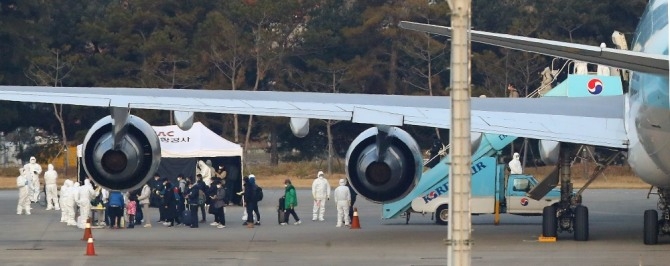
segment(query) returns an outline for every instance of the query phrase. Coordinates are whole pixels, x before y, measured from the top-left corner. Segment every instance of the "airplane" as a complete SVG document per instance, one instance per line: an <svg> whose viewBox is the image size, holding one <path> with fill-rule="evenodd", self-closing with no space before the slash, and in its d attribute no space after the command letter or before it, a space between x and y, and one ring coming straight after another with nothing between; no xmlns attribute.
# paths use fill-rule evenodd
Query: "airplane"
<svg viewBox="0 0 670 266"><path fill-rule="evenodd" d="M98 121L89 129L83 144L83 168L96 184L114 190L129 190L138 188L151 178L160 161L160 143L155 132L147 122L129 113L133 109L174 110L177 125L185 131L193 124L193 112L204 112L291 117L290 127L297 137L308 133L309 118L341 120L374 125L362 133L351 143L346 156L346 170L349 182L359 195L375 202L390 202L405 196L413 189L422 173L422 155L416 141L400 127L406 124L450 129L450 97L255 91L237 91L178 89L21 86L0 86L0 100L108 107L111 114ZM560 142L610 147L627 150L629 164L643 181L658 187L662 202L670 202L670 148L666 148L669 122L667 0L656 0L650 2L638 28L634 52L496 34L486 35L481 32L472 31L472 41L481 41L492 35L492 42L511 41L528 45L527 49L540 47L544 53L564 52L556 55L633 70L630 93L625 95L581 98L548 97L544 98L472 98L472 131L516 136L544 140L548 155L560 150ZM568 201L566 206L547 210L543 224L554 224L553 234L556 230L557 216L566 218L570 225L566 230L586 231L586 236L576 240L588 240L588 217L580 216L586 208ZM659 233L670 234L670 206L662 205L663 219L658 221L656 210L645 216L645 243L655 244ZM401 27L416 26L425 31L434 30L444 35L448 28L404 22Z"/></svg>
<svg viewBox="0 0 670 266"><path fill-rule="evenodd" d="M604 147L623 148L627 153L627 160L636 175L645 182L657 188L659 199L658 207L663 212L659 221L657 210L646 210L644 214L644 244L657 244L659 234L670 234L670 146L670 98L668 79L668 41L668 0L651 0L644 11L634 35L631 51L548 40L471 30L471 41L475 42L562 58L582 61L625 69L632 71L628 93L623 96L624 103L616 106L617 110L610 110L614 114L622 115L625 137L625 147L614 145L599 145ZM564 229L575 231L575 240L586 240L588 236L588 221L579 223L580 212L588 219L588 212L579 207L579 202L565 202L559 206L544 211L558 215L557 221L549 215L543 215L543 235L555 236L555 227L546 225L558 223ZM445 36L451 36L451 29L447 27L403 21L399 26L405 29ZM574 127L605 137L620 137L621 124L608 123L605 127L611 130L607 136L591 130L601 125L587 125L574 123L562 125ZM560 146L558 142L540 140L540 143L547 147L541 148L545 161L556 161ZM571 189L571 185L560 190L567 192Z"/></svg>

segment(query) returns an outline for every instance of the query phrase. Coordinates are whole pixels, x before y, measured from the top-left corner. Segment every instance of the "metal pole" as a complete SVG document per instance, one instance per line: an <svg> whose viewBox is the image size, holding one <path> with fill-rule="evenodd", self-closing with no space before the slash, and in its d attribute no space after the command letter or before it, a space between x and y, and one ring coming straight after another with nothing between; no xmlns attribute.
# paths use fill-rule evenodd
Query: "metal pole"
<svg viewBox="0 0 670 266"><path fill-rule="evenodd" d="M447 242L448 246L448 265L457 266L467 266L471 264L471 257L470 253L472 244L471 231L470 191L471 181L471 153L470 132L471 128L470 113L470 38L469 34L471 9L471 0L450 0L452 33L451 52L451 122L452 126L450 135L451 153L451 164L449 177L451 186L449 211L448 238Z"/></svg>

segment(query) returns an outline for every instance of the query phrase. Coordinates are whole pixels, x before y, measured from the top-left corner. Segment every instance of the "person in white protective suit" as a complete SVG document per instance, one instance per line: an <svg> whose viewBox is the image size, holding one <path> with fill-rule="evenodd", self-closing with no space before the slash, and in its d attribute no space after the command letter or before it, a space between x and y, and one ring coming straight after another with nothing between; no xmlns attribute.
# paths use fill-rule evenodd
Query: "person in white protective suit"
<svg viewBox="0 0 670 266"><path fill-rule="evenodd" d="M61 206L61 218L60 222L65 223L67 222L68 216L67 210L64 202L66 197L69 197L69 190L72 185L72 181L68 180L65 180L59 191L59 206Z"/></svg>
<svg viewBox="0 0 670 266"><path fill-rule="evenodd" d="M337 222L336 227L341 227L344 219L344 226L350 226L349 210L351 203L351 196L349 188L346 185L346 179L339 179L339 186L335 189L333 193L334 199L336 203L337 209Z"/></svg>
<svg viewBox="0 0 670 266"><path fill-rule="evenodd" d="M200 160L199 159L197 166L198 171L197 171L196 175L199 173L202 177L203 182L209 187L211 185L211 181L212 173L210 168L204 161Z"/></svg>
<svg viewBox="0 0 670 266"><path fill-rule="evenodd" d="M54 168L53 164L48 164L48 169L44 175L46 195L47 205L47 210L55 209L56 210L60 210L60 206L58 200L58 196L57 179L58 175Z"/></svg>
<svg viewBox="0 0 670 266"><path fill-rule="evenodd" d="M212 161L208 159L206 162L206 165L209 167L210 171L210 175L212 178L215 174L216 176L216 171L214 167L213 166Z"/></svg>
<svg viewBox="0 0 670 266"><path fill-rule="evenodd" d="M64 200L63 207L64 208L68 209L66 218L68 226L77 226L77 223L75 219L77 211L77 200L79 193L80 183L78 182L69 181L74 184L69 188L67 192L67 196Z"/></svg>
<svg viewBox="0 0 670 266"><path fill-rule="evenodd" d="M313 209L313 216L312 220L315 221L319 218L319 221L324 221L325 207L325 201L329 200L330 196L331 189L330 185L326 179L324 174L322 171L318 171L317 178L313 181L312 188L312 194L314 202Z"/></svg>
<svg viewBox="0 0 670 266"><path fill-rule="evenodd" d="M77 220L77 226L82 229L84 229L88 218L90 218L91 210L91 200L95 198L96 192L91 183L89 179L84 179L84 185L80 187L78 191L77 204L80 209L80 215Z"/></svg>
<svg viewBox="0 0 670 266"><path fill-rule="evenodd" d="M41 187L39 176L41 175L42 171L42 167L36 162L36 158L33 156L34 157L30 157L28 167L29 165L30 171L29 171L32 175L31 197L31 202L37 202L38 200L39 195Z"/></svg>
<svg viewBox="0 0 670 266"><path fill-rule="evenodd" d="M26 215L30 215L30 209L31 211L29 195L30 197L30 189L31 181L29 177L32 177L28 173L29 169L28 165L23 166L25 167L19 169L20 174L17 178L17 185L19 194L18 197L17 210L17 214L19 215L23 214L24 209Z"/></svg>
<svg viewBox="0 0 670 266"><path fill-rule="evenodd" d="M522 174L522 167L521 163L519 159L520 157L519 153L514 152L516 153L513 154L513 158L508 164L508 165L510 169L510 174Z"/></svg>
<svg viewBox="0 0 670 266"><path fill-rule="evenodd" d="M575 61L574 64L574 74L583 75L587 75L588 73L588 65L586 62L580 61Z"/></svg>

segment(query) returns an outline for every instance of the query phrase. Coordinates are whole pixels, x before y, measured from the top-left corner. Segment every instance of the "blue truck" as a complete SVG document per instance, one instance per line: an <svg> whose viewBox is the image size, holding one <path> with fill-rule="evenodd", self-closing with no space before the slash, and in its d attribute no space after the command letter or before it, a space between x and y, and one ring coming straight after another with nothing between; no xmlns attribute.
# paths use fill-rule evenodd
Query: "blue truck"
<svg viewBox="0 0 670 266"><path fill-rule="evenodd" d="M507 213L521 215L537 216L542 215L544 207L552 205L560 200L560 191L556 189L552 190L540 200L535 200L528 197L526 193L539 183L532 175L518 174L505 175L505 164L498 163L496 157L486 156L474 161L471 168L472 173L471 200L471 213L475 215L482 214ZM405 216L411 213L433 213L437 224L447 224L449 200L448 194L449 188L448 177L433 189L420 196L413 199L410 206L406 211Z"/></svg>

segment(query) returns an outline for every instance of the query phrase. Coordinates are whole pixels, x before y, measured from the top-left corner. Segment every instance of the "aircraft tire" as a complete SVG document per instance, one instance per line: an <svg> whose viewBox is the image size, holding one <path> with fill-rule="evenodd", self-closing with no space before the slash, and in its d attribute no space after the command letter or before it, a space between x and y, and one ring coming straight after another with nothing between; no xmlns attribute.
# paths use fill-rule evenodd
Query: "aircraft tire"
<svg viewBox="0 0 670 266"><path fill-rule="evenodd" d="M448 205L445 204L438 207L435 213L435 220L437 224L442 225L447 225L448 223Z"/></svg>
<svg viewBox="0 0 670 266"><path fill-rule="evenodd" d="M556 210L556 206L552 205L553 206L547 206L543 208L542 221L543 219L542 228L542 236L547 237L556 237L557 235L557 223Z"/></svg>
<svg viewBox="0 0 670 266"><path fill-rule="evenodd" d="M658 211L651 209L649 210L645 210L644 215L644 245L654 245L658 243Z"/></svg>
<svg viewBox="0 0 670 266"><path fill-rule="evenodd" d="M578 205L575 209L574 224L574 241L587 241L589 237L589 225L588 212L588 208L582 205Z"/></svg>

